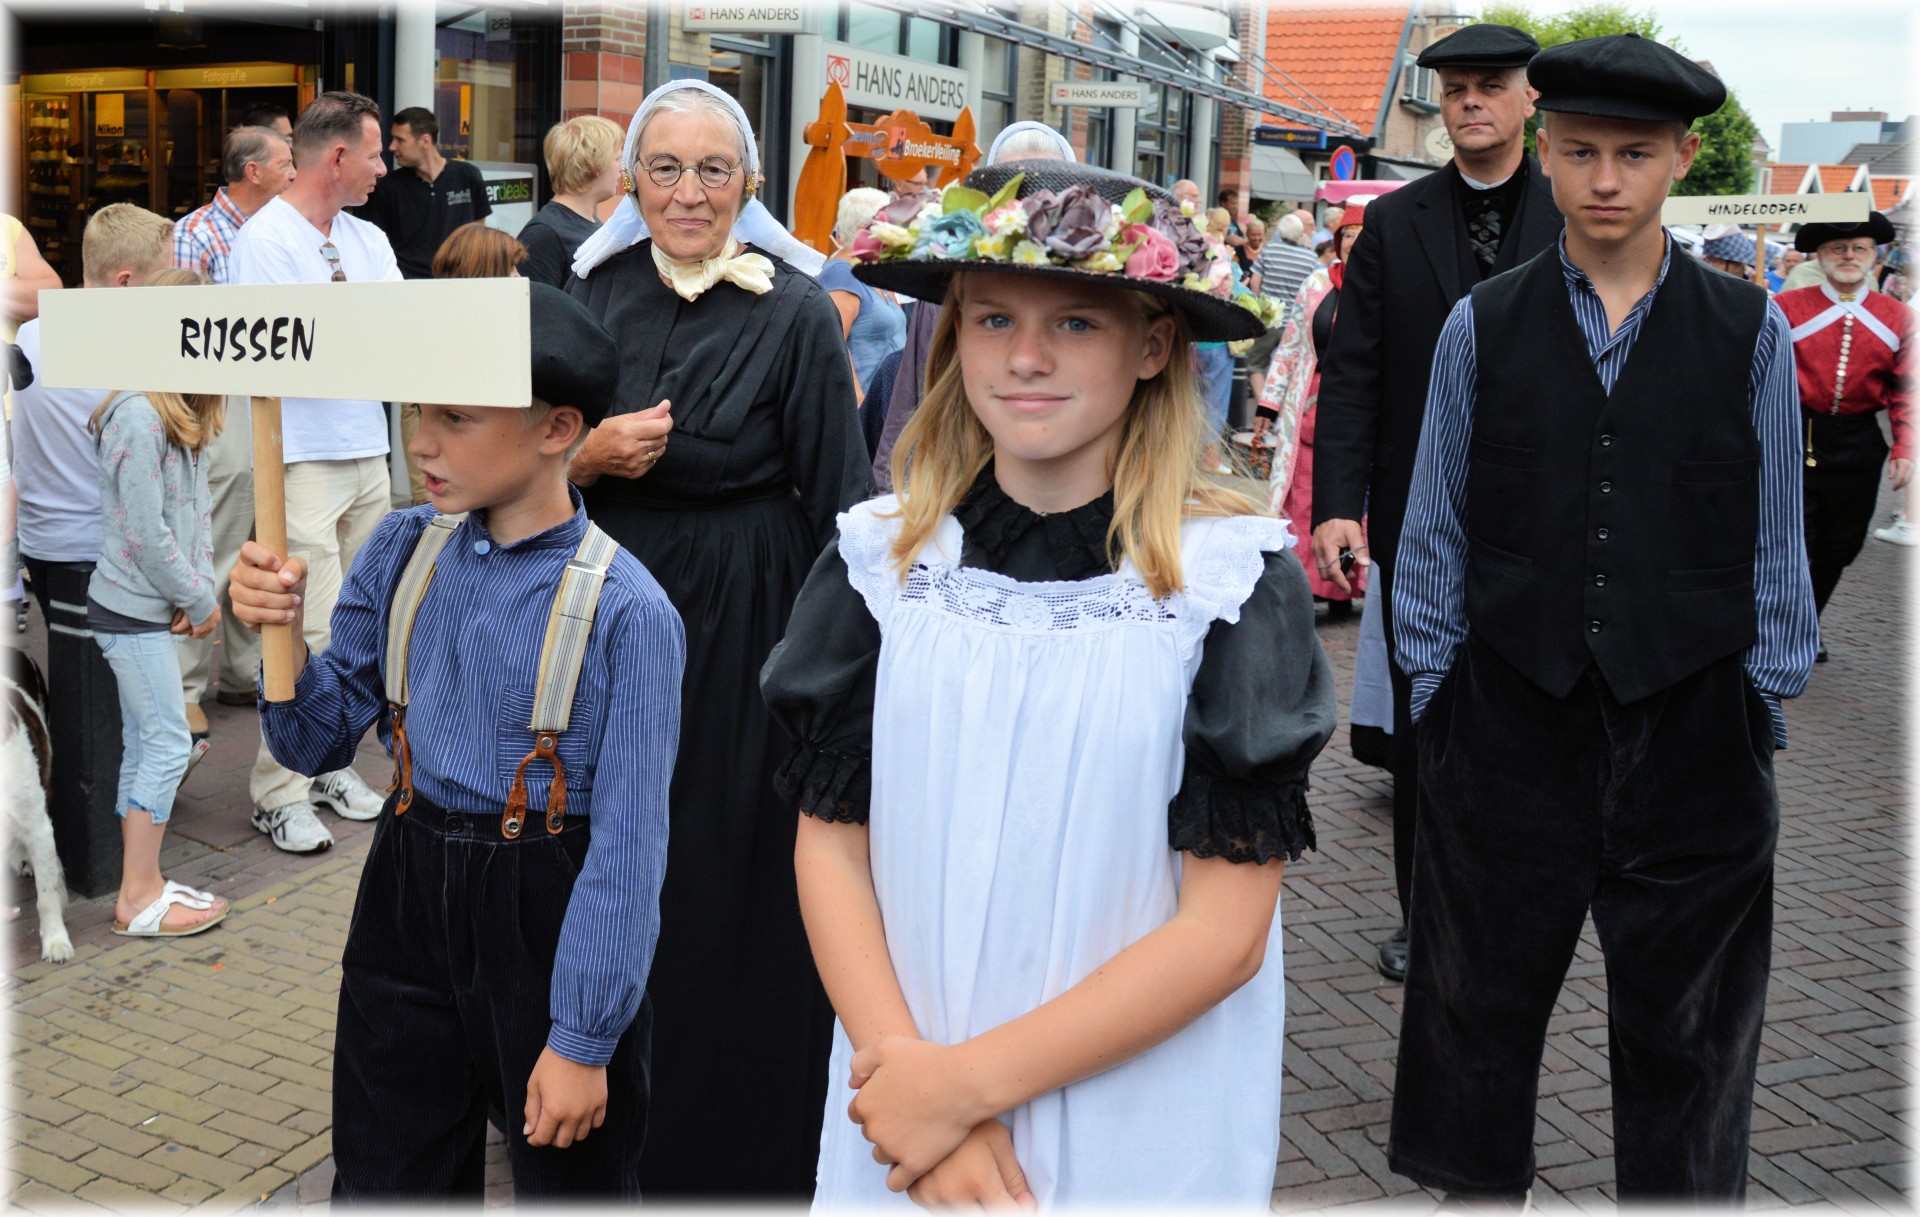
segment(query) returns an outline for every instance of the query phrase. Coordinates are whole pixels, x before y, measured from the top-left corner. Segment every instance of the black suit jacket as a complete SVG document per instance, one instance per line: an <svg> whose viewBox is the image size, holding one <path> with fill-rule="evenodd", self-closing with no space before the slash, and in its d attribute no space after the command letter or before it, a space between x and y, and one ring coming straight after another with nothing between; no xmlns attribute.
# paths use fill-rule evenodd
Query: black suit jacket
<svg viewBox="0 0 1920 1217"><path fill-rule="evenodd" d="M1347 260L1337 322L1322 370L1313 458L1312 523L1367 517L1371 556L1391 564L1404 518L1437 340L1452 307L1481 279L1466 234L1456 165L1451 165L1382 196L1367 206L1365 226ZM1528 178L1494 268L1495 273L1520 265L1557 240L1564 223L1537 160L1528 155L1521 168Z"/></svg>

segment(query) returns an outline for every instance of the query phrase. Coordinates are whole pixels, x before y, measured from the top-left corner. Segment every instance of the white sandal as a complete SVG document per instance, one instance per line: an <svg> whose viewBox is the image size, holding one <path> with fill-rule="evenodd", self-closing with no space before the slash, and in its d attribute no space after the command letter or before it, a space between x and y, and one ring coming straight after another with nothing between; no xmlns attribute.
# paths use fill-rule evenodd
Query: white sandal
<svg viewBox="0 0 1920 1217"><path fill-rule="evenodd" d="M208 910L214 908L214 897L209 893L199 891L173 881L166 881L161 897L126 923L114 922L113 933L123 936L161 937L189 936L197 934L219 923L231 910L231 906L220 911L217 915L185 927L170 929L164 927L166 914L175 904L197 910Z"/></svg>

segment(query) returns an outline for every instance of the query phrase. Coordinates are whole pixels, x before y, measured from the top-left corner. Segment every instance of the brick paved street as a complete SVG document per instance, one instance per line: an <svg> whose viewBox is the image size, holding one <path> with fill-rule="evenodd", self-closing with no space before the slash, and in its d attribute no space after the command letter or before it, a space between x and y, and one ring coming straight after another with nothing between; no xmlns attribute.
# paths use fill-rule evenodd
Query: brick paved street
<svg viewBox="0 0 1920 1217"><path fill-rule="evenodd" d="M74 901L67 917L79 954L66 966L39 963L30 891L11 937L11 1074L1 1135L8 1161L0 1180L11 1203L36 1211L76 1206L235 1209L268 1200L276 1209L323 1199L328 1178L329 1070L338 958L370 826L324 817L340 843L308 859L277 854L247 823L246 777L257 737L252 711L208 704L215 746L183 791L163 861L169 876L229 896L236 908L226 925L184 942L130 941L110 935L112 900ZM1826 638L1833 657L1787 712L1795 741L1776 761L1782 808L1773 978L1754 1123L1751 1200L1758 1207L1823 1200L1906 1208L1911 1144L1903 1059L1910 999L1904 970L1909 909L1907 679L1899 644L1909 626L1904 587L1916 554L1871 540L1827 611ZM1284 1208L1339 1207L1408 1199L1419 1189L1386 1171L1384 1151L1401 990L1373 970L1373 944L1394 926L1387 777L1348 756L1344 726L1314 773L1320 850L1290 870L1283 904L1288 966L1287 1088L1275 1201ZM1542 1209L1609 1206L1612 1175L1603 963L1589 931L1552 1024L1536 1136ZM1320 626L1345 693L1358 627L1357 619ZM388 766L371 743L362 749L361 773L383 785ZM505 1199L496 1145L489 1200ZM37 618L29 647L45 653Z"/></svg>

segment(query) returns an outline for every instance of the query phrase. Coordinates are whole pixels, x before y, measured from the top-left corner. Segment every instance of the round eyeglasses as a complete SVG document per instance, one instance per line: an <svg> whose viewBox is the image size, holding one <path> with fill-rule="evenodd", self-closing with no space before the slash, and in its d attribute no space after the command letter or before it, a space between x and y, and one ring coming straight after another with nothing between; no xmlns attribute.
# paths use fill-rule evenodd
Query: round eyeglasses
<svg viewBox="0 0 1920 1217"><path fill-rule="evenodd" d="M685 174L692 173L696 175L701 185L708 189L721 189L727 186L733 176L741 172L741 165L731 164L717 156L704 159L695 165L685 166L673 158L663 157L650 162L645 170L647 176L657 187L676 188Z"/></svg>

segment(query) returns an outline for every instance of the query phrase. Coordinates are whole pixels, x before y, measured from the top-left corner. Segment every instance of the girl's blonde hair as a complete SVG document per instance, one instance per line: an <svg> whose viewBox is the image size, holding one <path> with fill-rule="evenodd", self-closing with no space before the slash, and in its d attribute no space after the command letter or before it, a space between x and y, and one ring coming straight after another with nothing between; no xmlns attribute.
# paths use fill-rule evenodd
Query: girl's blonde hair
<svg viewBox="0 0 1920 1217"><path fill-rule="evenodd" d="M224 425L225 396L217 394L181 394L148 390L143 394L159 416L169 445L181 447L196 453L204 450L214 437L220 434ZM173 287L209 284L209 280L198 271L184 268L167 268L154 273L145 282L145 287ZM96 435L100 433L107 408L120 395L117 391L101 402L89 419L89 430Z"/></svg>
<svg viewBox="0 0 1920 1217"><path fill-rule="evenodd" d="M1264 515L1263 508L1246 495L1207 480L1198 462L1206 443L1204 409L1185 320L1162 299L1145 293L1127 292L1139 305L1143 324L1170 313L1176 322L1167 364L1158 375L1138 382L1122 422L1111 471L1115 511L1107 537L1108 554L1129 559L1155 598L1168 596L1183 586L1180 525L1187 516ZM957 352L958 319L969 275L963 272L952 277L930 348L924 400L903 430L892 457L893 482L899 494L902 525L889 553L903 580L912 560L945 516L953 511L993 456L993 441L968 402Z"/></svg>
<svg viewBox="0 0 1920 1217"><path fill-rule="evenodd" d="M555 194L570 194L582 192L619 156L624 133L616 123L598 115L582 115L554 125L543 139L543 153Z"/></svg>

